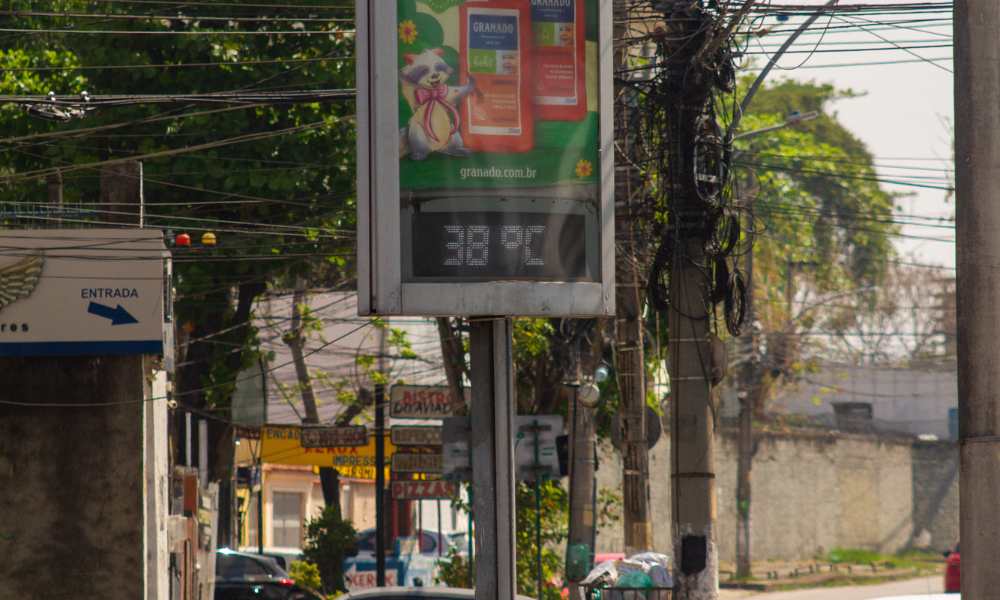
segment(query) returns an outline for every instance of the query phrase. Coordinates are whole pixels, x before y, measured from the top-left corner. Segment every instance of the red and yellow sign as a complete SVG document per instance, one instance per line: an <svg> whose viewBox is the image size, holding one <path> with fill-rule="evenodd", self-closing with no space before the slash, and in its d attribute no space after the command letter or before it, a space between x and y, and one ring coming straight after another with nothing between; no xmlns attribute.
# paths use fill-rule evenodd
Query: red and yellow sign
<svg viewBox="0 0 1000 600"><path fill-rule="evenodd" d="M312 448L304 448L301 443L301 427L281 427L267 426L261 430L261 462L294 465L335 467L342 477L375 480L375 437L370 438L368 444L363 446ZM385 439L386 478L389 478L389 459L396 449L387 435Z"/></svg>

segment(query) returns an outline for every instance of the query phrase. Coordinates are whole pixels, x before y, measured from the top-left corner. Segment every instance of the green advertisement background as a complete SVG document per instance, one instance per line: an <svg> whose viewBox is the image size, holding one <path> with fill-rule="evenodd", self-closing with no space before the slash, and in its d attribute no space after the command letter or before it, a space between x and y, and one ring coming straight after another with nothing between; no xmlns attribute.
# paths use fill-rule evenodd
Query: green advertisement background
<svg viewBox="0 0 1000 600"><path fill-rule="evenodd" d="M534 121L534 147L530 152L515 154L493 153L477 153L465 158L450 156L435 152L422 161L413 161L407 156L400 159L400 190L458 189L485 189L590 184L598 183L599 118L597 112L588 112L584 120L579 122ZM457 17L457 10L444 14L450 9L464 4L465 0L398 0L398 25L408 20L414 24L415 36L411 42L398 35L398 67L403 68L406 64L401 57L408 53L418 54L428 49L439 48L444 51L443 60L455 71L446 84L460 86L459 70L460 56L458 48L446 45L444 27L458 27L458 22L441 23L449 17ZM462 171L468 169L493 169L525 172L530 169L536 173L532 178L462 178ZM596 0L580 0L586 2L586 37L589 53L597 42ZM400 91L398 100L400 128L407 127L412 116L409 105ZM596 86L595 70L588 69L588 87ZM430 9L431 14L417 10L417 2Z"/></svg>

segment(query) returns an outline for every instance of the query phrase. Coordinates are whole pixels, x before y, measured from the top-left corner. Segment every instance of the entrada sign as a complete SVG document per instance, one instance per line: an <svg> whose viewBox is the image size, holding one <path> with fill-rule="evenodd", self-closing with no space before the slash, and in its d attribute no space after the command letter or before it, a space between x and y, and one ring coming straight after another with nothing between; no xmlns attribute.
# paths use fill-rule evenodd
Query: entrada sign
<svg viewBox="0 0 1000 600"><path fill-rule="evenodd" d="M136 354L170 354L172 335L170 315L165 314L165 299L168 288L169 257L161 231L149 229L84 229L80 230L11 230L0 233L0 356L46 356Z"/></svg>

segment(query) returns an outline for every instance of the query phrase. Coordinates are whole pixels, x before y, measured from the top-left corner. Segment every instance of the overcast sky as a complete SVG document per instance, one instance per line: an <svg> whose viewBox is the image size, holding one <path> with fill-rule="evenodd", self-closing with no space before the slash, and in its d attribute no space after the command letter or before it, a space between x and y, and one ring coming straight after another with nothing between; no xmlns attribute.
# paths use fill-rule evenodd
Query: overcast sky
<svg viewBox="0 0 1000 600"><path fill-rule="evenodd" d="M768 76L769 81L783 77L827 83L867 94L861 98L839 101L830 106L844 125L865 142L876 158L880 178L910 185L884 184L885 189L914 195L900 199L898 221L904 225L897 247L901 253L915 255L916 262L954 267L954 202L946 203L945 188L952 184L951 122L953 113L952 15L951 4L935 0L924 5L941 9L933 10L882 13L846 12L820 18L799 38ZM776 8L773 13L754 22L773 31L751 43L747 51L761 68L805 18L792 16L781 22ZM898 6L902 0L866 0L865 5ZM826 0L796 0L794 5L823 5ZM853 0L841 0L840 5L856 4ZM943 274L953 274L953 270L943 270Z"/></svg>

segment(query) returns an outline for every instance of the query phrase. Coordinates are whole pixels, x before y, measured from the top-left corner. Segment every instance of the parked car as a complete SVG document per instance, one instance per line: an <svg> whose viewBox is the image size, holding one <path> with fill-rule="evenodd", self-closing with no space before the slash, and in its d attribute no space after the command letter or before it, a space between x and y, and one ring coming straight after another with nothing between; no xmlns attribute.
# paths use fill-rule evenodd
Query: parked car
<svg viewBox="0 0 1000 600"><path fill-rule="evenodd" d="M475 589L438 587L384 587L352 591L338 598L338 600L475 600ZM516 595L514 600L534 600L529 597L521 595Z"/></svg>
<svg viewBox="0 0 1000 600"><path fill-rule="evenodd" d="M944 576L944 591L947 593L955 593L960 592L961 585L960 570L960 557L959 548L960 544L956 543L953 551L945 553L946 560L946 564Z"/></svg>
<svg viewBox="0 0 1000 600"><path fill-rule="evenodd" d="M321 596L296 584L285 570L278 566L274 558L253 554L221 549L216 556L216 565L215 600L323 600Z"/></svg>
<svg viewBox="0 0 1000 600"><path fill-rule="evenodd" d="M303 561L302 549L293 547L264 547L262 555L275 559L276 563L284 570L288 571L292 562ZM260 555L256 546L242 546L238 549L241 552L256 555Z"/></svg>

